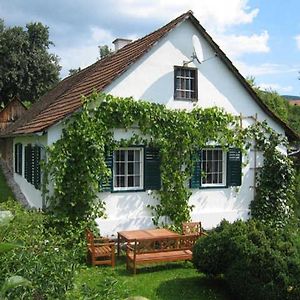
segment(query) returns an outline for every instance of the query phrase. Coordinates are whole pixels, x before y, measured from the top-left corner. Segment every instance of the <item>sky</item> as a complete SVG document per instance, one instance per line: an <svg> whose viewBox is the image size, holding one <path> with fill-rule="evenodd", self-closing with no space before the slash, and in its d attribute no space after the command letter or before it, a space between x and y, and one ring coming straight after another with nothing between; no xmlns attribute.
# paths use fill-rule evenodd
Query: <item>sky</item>
<svg viewBox="0 0 300 300"><path fill-rule="evenodd" d="M55 45L49 51L59 56L62 68L61 78L67 77L69 69L87 66L96 61L99 56L98 46L107 44L110 48L114 48L111 42L117 37L133 39L139 38L155 30L186 11L192 10L195 16L243 75L255 77L255 83L263 89L272 89L281 94L300 95L300 82L299 78L300 62L300 0L294 0L160 0L41 0L0 0L0 18L4 18L5 26L23 26L31 22L41 22L49 27L50 39Z"/></svg>

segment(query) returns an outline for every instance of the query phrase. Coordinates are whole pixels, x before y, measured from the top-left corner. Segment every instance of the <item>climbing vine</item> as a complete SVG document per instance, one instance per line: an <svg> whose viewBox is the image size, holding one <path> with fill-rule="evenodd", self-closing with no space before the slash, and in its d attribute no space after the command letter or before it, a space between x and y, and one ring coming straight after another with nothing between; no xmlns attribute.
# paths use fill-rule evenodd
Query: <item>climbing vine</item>
<svg viewBox="0 0 300 300"><path fill-rule="evenodd" d="M190 194L188 184L193 168L193 154L201 148L212 142L225 148L229 146L241 147L243 143L241 132L237 119L231 115L216 107L205 109L198 108L188 112L184 110L170 110L163 105L142 101L135 101L131 98L119 98L109 95L93 93L90 97L85 98L82 110L74 115L67 123L62 133L62 138L48 148L48 160L44 167L45 172L43 190L47 198L49 209L58 214L65 215L75 220L89 217L94 210L97 202L99 212L103 215L105 211L104 204L101 200L95 201L101 187L100 183L107 182L112 173L105 163L105 157L115 149L122 146L141 144L159 149L161 164L160 168L161 172L162 188L156 195L159 199L159 205L152 207L154 224L159 224L160 217L167 216L173 224L178 225L190 219L190 212L192 208L188 202ZM139 128L139 133L135 133L130 139L114 140L114 128L122 128L127 130L133 127ZM49 186L49 181L53 182L53 186Z"/></svg>
<svg viewBox="0 0 300 300"><path fill-rule="evenodd" d="M256 218L273 227L283 227L286 225L293 215L293 208L295 204L295 172L292 160L287 156L285 152L288 146L287 141L283 136L277 133L268 126L266 122L261 123L257 123L247 129L247 137L255 140L258 151L262 151L264 156L264 163L257 175L257 181L256 194L254 199L250 205L251 213L252 217Z"/></svg>
<svg viewBox="0 0 300 300"><path fill-rule="evenodd" d="M95 211L102 217L105 213L104 202L97 198L103 184L108 182L112 175L110 169L106 163L106 157L119 147L138 145L143 145L159 149L161 163L160 167L162 186L156 193L158 204L151 207L153 214L153 222L157 225L161 224L161 217L167 217L172 224L179 226L182 222L190 220L190 213L192 209L188 201L191 193L188 184L194 166L193 156L200 149L212 143L221 146L225 149L231 146L243 148L248 139L256 140L258 145L265 153L265 166L258 179L257 196L251 205L252 215L257 218L262 218L267 221L273 218L282 220L291 214L291 209L288 205L291 201L291 193L287 190L290 186L293 177L288 158L277 150L276 146L281 143L280 136L271 131L264 123L252 126L245 130L241 129L237 118L216 107L204 109L196 108L191 111L167 109L164 105L142 101L136 101L131 98L120 98L109 95L95 93L84 99L82 110L76 113L67 121L63 130L61 139L48 148L48 160L44 167L43 193L47 196L48 205L50 210L63 216L67 216L72 220L77 220L95 217ZM114 140L114 129L119 128L128 130L134 127L139 129L128 139ZM275 180L276 174L280 176ZM276 167L276 172L271 168Z"/></svg>

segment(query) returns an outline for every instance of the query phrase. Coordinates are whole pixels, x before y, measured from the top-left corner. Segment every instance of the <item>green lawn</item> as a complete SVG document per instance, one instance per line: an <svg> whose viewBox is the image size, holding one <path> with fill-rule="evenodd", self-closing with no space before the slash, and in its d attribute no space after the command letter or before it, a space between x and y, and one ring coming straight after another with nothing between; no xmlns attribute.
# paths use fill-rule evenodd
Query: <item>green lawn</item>
<svg viewBox="0 0 300 300"><path fill-rule="evenodd" d="M152 300L177 300L175 299L186 300L192 299L203 300L218 299L227 300L232 299L226 287L225 283L222 279L216 280L208 279L202 274L197 273L191 262L186 262L163 264L152 266L143 266L139 267L137 275L134 276L126 270L124 258L117 260L117 265L115 269L104 266L84 268L78 273L75 279L75 288L70 294L68 299L76 298L85 299L123 299L129 296L142 296ZM107 295L104 295L102 291L106 291Z"/></svg>
<svg viewBox="0 0 300 300"><path fill-rule="evenodd" d="M6 201L9 197L14 198L13 194L11 190L7 185L6 181L1 168L0 169L0 202L2 202Z"/></svg>

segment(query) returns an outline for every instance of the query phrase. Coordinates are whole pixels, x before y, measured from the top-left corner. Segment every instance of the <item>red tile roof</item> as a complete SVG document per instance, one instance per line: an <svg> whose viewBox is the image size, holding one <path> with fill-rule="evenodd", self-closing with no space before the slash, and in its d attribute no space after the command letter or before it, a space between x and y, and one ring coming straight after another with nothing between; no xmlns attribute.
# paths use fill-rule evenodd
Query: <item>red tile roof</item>
<svg viewBox="0 0 300 300"><path fill-rule="evenodd" d="M81 99L83 95L88 96L94 91L101 91L119 76L127 70L129 66L135 62L143 55L150 50L152 46L156 43L172 29L191 15L191 11L183 14L166 25L150 34L125 46L116 52L95 63L76 74L61 81L53 90L48 93L29 110L28 114L6 132L3 134L28 134L43 131L52 125L68 116L81 107L82 104Z"/></svg>
<svg viewBox="0 0 300 300"><path fill-rule="evenodd" d="M200 32L228 68L236 77L262 109L272 118L282 125L287 135L292 139L299 139L299 137L291 128L272 112L268 108L260 99L232 63L200 24L191 11L188 11L152 33L127 45L116 52L93 64L74 75L63 80L53 89L44 96L37 102L14 124L0 135L7 136L23 134L30 134L43 131L71 114L82 106L81 97L90 95L94 91L101 91L124 72L134 63L147 52L170 31L188 18Z"/></svg>

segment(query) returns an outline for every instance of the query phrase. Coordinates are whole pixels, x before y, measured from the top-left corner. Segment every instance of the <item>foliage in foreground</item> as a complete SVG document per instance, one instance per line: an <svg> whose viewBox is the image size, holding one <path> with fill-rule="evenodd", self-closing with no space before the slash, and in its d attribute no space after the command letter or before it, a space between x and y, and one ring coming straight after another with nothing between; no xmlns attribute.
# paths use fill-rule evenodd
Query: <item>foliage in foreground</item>
<svg viewBox="0 0 300 300"><path fill-rule="evenodd" d="M14 217L12 221L5 226L0 227L0 242L18 243L23 246L11 250L10 252L2 253L0 257L0 287L11 275L20 276L28 279L32 282L30 287L19 287L13 290L9 290L6 294L9 299L64 299L65 292L73 287L73 280L74 272L84 260L85 256L85 245L83 237L84 231L82 227L75 228L66 221L60 224L61 226L59 231L59 226L55 226L56 221L49 216L36 211L28 211L23 209L18 205L11 202L0 204L0 210L10 210Z"/></svg>
<svg viewBox="0 0 300 300"><path fill-rule="evenodd" d="M222 221L220 225L207 237L199 239L194 249L193 261L196 268L207 275L212 276L224 275L228 285L234 294L239 299L262 299L266 300L285 299L300 299L300 248L295 244L296 237L296 233L291 230L278 230L269 227L255 220L251 220L247 222L237 221L231 225L226 221Z"/></svg>
<svg viewBox="0 0 300 300"><path fill-rule="evenodd" d="M263 152L264 160L264 165L257 171L256 186L256 192L254 200L250 203L251 215L252 217L265 223L273 227L277 227L282 228L290 222L294 215L294 209L297 204L295 193L295 171L292 159L283 152L279 150L278 146L287 148L288 146L285 137L274 131L268 126L266 122L262 122L250 127L248 134L255 141L257 149Z"/></svg>
<svg viewBox="0 0 300 300"><path fill-rule="evenodd" d="M5 201L9 198L13 198L13 194L11 190L7 184L2 170L0 167L0 203Z"/></svg>

